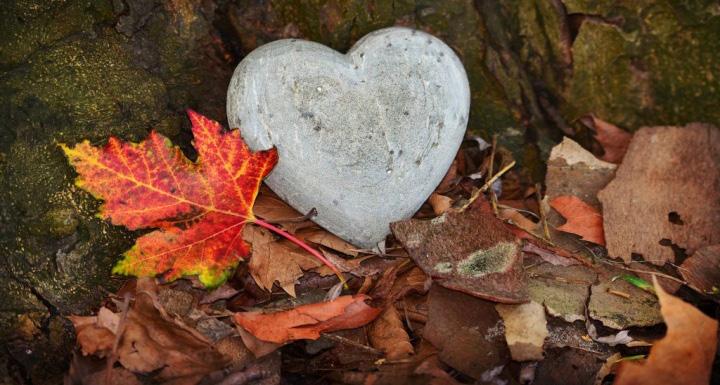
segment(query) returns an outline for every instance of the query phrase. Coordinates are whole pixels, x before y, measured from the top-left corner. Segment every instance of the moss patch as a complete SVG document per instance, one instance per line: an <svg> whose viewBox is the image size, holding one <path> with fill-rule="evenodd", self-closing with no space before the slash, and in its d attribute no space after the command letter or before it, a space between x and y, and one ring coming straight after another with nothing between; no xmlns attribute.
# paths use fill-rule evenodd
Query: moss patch
<svg viewBox="0 0 720 385"><path fill-rule="evenodd" d="M513 242L499 242L498 244L485 250L479 250L469 255L466 259L459 262L457 266L457 271L461 274L474 277L478 277L492 273L501 272L505 271L513 261L518 250L517 244Z"/></svg>

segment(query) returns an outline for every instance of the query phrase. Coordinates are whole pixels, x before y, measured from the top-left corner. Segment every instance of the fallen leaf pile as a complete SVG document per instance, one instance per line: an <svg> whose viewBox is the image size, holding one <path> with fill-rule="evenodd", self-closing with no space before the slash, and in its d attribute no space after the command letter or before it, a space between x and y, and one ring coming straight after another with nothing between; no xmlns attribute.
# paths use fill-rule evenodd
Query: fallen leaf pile
<svg viewBox="0 0 720 385"><path fill-rule="evenodd" d="M176 384L194 384L207 374L223 368L231 361L213 346L210 340L192 328L170 317L158 302L157 288L152 280L142 279L137 282L137 288L133 302L125 312L114 313L104 307L100 309L97 316L85 317L74 316L70 317L76 330L78 344L83 355L93 355L109 361L108 369L115 360L128 372L150 375L159 381Z"/></svg>
<svg viewBox="0 0 720 385"><path fill-rule="evenodd" d="M668 328L666 335L651 348L648 359L643 362L624 362L620 365L615 385L655 384L659 385L680 384L695 385L708 384L710 380L711 370L717 346L718 321L707 316L694 307L679 299L666 293L655 279L654 286L659 298L661 310L665 322ZM680 359L682 364L678 365Z"/></svg>
<svg viewBox="0 0 720 385"><path fill-rule="evenodd" d="M217 123L190 112L199 160L192 162L156 132L139 145L112 140L102 149L85 142L64 150L80 175L77 184L105 201L100 216L131 229L148 229L114 270L119 273L163 277L161 286L148 277L129 282L92 316L70 316L77 335L77 349L65 382L69 384L270 384L291 383L395 384L404 383L454 384L708 384L711 378L717 343L717 322L692 305L718 310L720 288L720 207L720 129L704 125L642 128L633 135L595 117L588 120L603 151L600 159L568 137L551 150L544 187L529 181L505 148L472 137L463 144L445 178L414 217L390 224L392 234L379 250L361 250L314 224L312 212L300 214L259 182L277 160L274 152L250 153L236 131L223 131ZM264 226L243 226L253 221Z"/></svg>

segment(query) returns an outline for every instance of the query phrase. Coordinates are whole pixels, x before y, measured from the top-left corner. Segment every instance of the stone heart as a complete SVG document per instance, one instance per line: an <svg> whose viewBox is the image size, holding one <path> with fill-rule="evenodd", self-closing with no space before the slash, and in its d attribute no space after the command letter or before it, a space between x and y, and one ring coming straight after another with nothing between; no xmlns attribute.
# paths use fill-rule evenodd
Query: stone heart
<svg viewBox="0 0 720 385"><path fill-rule="evenodd" d="M316 207L318 214L313 221L359 247L373 248L389 234L389 223L408 218L420 207L441 180L452 162L464 135L469 111L469 86L465 71L459 59L447 45L429 34L405 28L387 28L366 35L345 55L320 44L294 39L276 41L253 50L236 68L228 90L227 115L231 127L240 127L243 137L253 150L262 150L277 146L280 161L266 180L269 187L301 213Z"/></svg>

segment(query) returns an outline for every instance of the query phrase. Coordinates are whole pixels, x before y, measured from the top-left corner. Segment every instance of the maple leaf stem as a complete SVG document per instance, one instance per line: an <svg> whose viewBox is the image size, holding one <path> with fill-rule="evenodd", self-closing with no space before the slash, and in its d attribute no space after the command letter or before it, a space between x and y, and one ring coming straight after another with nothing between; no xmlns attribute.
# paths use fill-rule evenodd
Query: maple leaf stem
<svg viewBox="0 0 720 385"><path fill-rule="evenodd" d="M340 280L345 288L348 288L347 282L342 274L335 265L326 258L318 251L311 247L301 240L289 233L267 222L257 218L255 218L252 222L273 232L289 240L309 253L319 260L333 271Z"/></svg>

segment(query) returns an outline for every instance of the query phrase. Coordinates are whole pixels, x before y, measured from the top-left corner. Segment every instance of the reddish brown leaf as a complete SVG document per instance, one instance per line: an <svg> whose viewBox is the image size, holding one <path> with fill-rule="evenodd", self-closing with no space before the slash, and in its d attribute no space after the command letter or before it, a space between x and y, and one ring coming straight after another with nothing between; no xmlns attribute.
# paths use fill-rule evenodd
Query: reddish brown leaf
<svg viewBox="0 0 720 385"><path fill-rule="evenodd" d="M312 242L316 244L324 246L344 254L355 257L359 254L357 247L356 247L324 229L319 228L315 229L304 230L297 236L305 241Z"/></svg>
<svg viewBox="0 0 720 385"><path fill-rule="evenodd" d="M614 125L597 118L593 116L593 122L596 133L595 139L603 146L604 153L601 159L607 162L618 164L621 163L629 145L632 135L626 131Z"/></svg>
<svg viewBox="0 0 720 385"><path fill-rule="evenodd" d="M382 313L369 327L368 334L370 341L374 347L384 352L388 360L397 360L407 358L414 353L414 350L407 333L404 328L398 312L392 304L390 304Z"/></svg>
<svg viewBox="0 0 720 385"><path fill-rule="evenodd" d="M114 314L105 308L95 317L70 317L76 329L78 343L84 354L93 354L99 357L106 357L110 355L117 340L116 358L124 368L136 373L148 374L162 381L171 381L175 384L193 384L206 374L222 368L228 361L203 335L174 318L169 317L157 300L157 289L153 280L141 279L138 283L134 302L130 307L123 325L118 328L119 314ZM121 338L117 338L117 332L122 333Z"/></svg>
<svg viewBox="0 0 720 385"><path fill-rule="evenodd" d="M431 220L423 220L413 219L392 223L391 228L395 236L403 245L418 266L437 283L448 288L490 300L511 303L520 303L528 300L527 286L522 269L522 255L518 239L506 227L504 223L495 217L486 201L479 199L464 211L451 211Z"/></svg>
<svg viewBox="0 0 720 385"><path fill-rule="evenodd" d="M220 124L189 110L195 147L198 153L198 162L191 162L167 139L153 130L148 139L138 144L123 142L113 136L103 148L93 147L87 140L72 148L60 145L79 175L76 185L105 201L99 215L129 229L157 229L140 237L114 269L115 273L143 276L152 276L163 273L165 279L172 280L184 275L198 275L201 282L207 286L216 286L223 282L240 258L248 254L248 248L241 236L244 224L255 219L251 209L261 182L277 162L277 152L273 150L252 153L242 139L238 130L224 131Z"/></svg>
<svg viewBox="0 0 720 385"><path fill-rule="evenodd" d="M705 385L709 383L717 344L718 322L707 316L691 305L665 292L655 279L654 285L661 307L661 312L667 326L667 332L664 338L654 344L647 359L643 362L628 361L622 362L615 380L614 385L672 385L676 384L695 385Z"/></svg>
<svg viewBox="0 0 720 385"><path fill-rule="evenodd" d="M435 193L433 193L428 200L433 209L434 215L440 215L449 210L452 204L452 199L446 196Z"/></svg>
<svg viewBox="0 0 720 385"><path fill-rule="evenodd" d="M266 290L271 291L273 284L277 281L280 287L293 297L295 296L295 283L303 274L303 270L308 270L320 266L321 262L315 259L296 245L286 240L277 240L273 234L263 228L253 226L245 229L243 237L252 245L252 256L248 266L250 273L258 285Z"/></svg>
<svg viewBox="0 0 720 385"><path fill-rule="evenodd" d="M277 343L284 343L295 340L304 339L316 339L320 337L320 333L346 329L352 329L366 325L377 317L381 310L369 306L364 302L370 298L364 294L354 296L342 296L332 301L300 306L293 309L271 313L253 312L236 313L234 319L237 324L260 340Z"/></svg>
<svg viewBox="0 0 720 385"><path fill-rule="evenodd" d="M574 196L560 196L550 200L550 205L564 217L568 221L557 229L559 230L579 235L585 240L591 242L601 245L605 245L602 215L596 209Z"/></svg>

